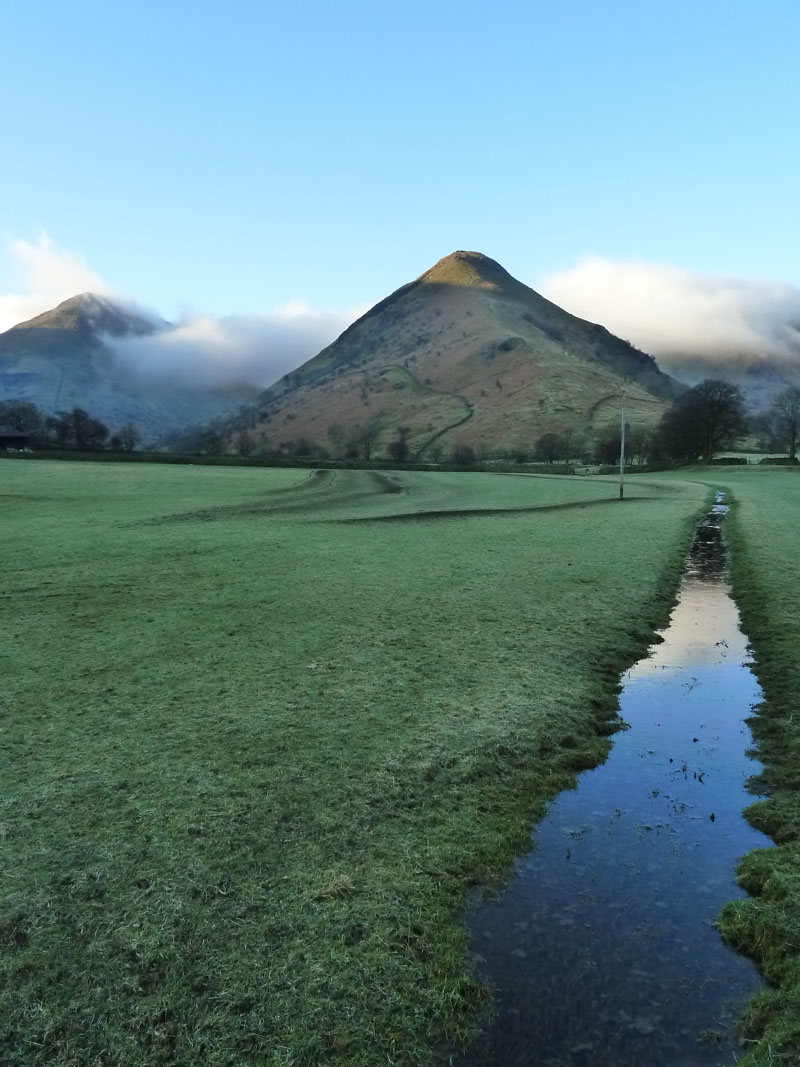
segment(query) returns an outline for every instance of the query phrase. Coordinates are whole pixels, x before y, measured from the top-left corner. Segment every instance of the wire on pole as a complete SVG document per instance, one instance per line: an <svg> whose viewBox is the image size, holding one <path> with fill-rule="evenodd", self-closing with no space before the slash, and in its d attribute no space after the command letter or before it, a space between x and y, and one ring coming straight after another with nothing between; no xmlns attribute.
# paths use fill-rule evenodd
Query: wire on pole
<svg viewBox="0 0 800 1067"><path fill-rule="evenodd" d="M620 446L619 469L619 499L621 502L624 498L624 476L625 454L625 414L624 409L625 393L623 389L621 400L621 427Z"/></svg>

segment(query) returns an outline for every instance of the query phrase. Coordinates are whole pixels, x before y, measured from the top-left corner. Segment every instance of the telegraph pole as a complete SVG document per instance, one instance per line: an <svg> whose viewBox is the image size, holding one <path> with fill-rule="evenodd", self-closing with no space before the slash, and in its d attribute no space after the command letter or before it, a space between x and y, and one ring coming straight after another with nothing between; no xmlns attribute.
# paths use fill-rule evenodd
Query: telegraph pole
<svg viewBox="0 0 800 1067"><path fill-rule="evenodd" d="M622 395L621 410L621 432L620 447L619 470L619 500L622 501L624 497L624 476L625 454L625 416L624 407L625 393L623 389Z"/></svg>

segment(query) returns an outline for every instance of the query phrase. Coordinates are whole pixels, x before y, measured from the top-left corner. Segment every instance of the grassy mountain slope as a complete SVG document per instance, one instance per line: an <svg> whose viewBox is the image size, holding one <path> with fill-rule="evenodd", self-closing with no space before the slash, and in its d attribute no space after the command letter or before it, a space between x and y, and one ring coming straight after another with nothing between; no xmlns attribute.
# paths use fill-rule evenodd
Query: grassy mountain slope
<svg viewBox="0 0 800 1067"><path fill-rule="evenodd" d="M102 297L87 293L69 299L51 310L0 334L0 400L23 400L35 402L46 414L81 406L114 429L129 421L136 423L146 440L151 440L198 422L225 417L256 393L249 388L191 388L177 382L155 382L141 378L112 351L107 339L144 336L169 328L169 324L137 315Z"/></svg>
<svg viewBox="0 0 800 1067"><path fill-rule="evenodd" d="M544 431L593 431L619 415L619 397L624 388L632 422L653 422L681 387L658 369L653 359L598 326L570 315L509 275L498 263L478 253L458 251L375 306L318 355L262 393L250 424L270 446L302 435L324 444L331 424L349 428L375 420L386 442L399 424L410 428L411 447L424 457L436 441L448 446L460 441L480 447L531 445Z"/></svg>

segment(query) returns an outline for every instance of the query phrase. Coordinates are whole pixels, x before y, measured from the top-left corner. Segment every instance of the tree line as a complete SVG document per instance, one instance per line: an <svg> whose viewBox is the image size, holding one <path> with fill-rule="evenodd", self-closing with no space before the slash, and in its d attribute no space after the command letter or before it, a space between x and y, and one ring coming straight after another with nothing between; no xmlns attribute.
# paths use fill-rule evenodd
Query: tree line
<svg viewBox="0 0 800 1067"><path fill-rule="evenodd" d="M141 434L133 422L127 422L113 434L105 423L82 408L77 407L51 415L43 413L34 402L27 401L0 401L0 427L18 433L31 435L37 446L80 451L94 451L107 448L116 451L134 451L141 440Z"/></svg>
<svg viewBox="0 0 800 1067"><path fill-rule="evenodd" d="M469 466L494 460L546 464L579 462L611 465L619 462L621 429L618 423L605 427L592 437L576 429L541 434L529 447L518 445L502 450L462 440L446 444L443 439L434 439L415 457L410 441L411 429L402 425L387 433L385 412L365 422L348 428L337 422L328 425L323 444L304 435L271 442L263 431L257 436L253 429L223 430L214 427L187 432L172 442L172 450L219 455L231 450L243 457L254 456L270 459L369 461L383 456L399 464L416 460ZM770 410L748 418L742 392L738 387L720 379L707 379L680 395L655 426L626 425L625 455L628 463L658 465L685 462L709 462L717 451L733 448L744 436L754 435L769 452L785 451L794 462L800 428L800 389L790 387L776 396Z"/></svg>
<svg viewBox="0 0 800 1067"><path fill-rule="evenodd" d="M795 463L800 431L800 389L791 386L776 395L769 410L748 418L741 389L721 379L707 379L680 395L654 428L626 425L626 459L638 463L709 462L718 451L733 448L745 435L755 436L764 451L785 452L790 463ZM190 432L171 442L172 450L221 455L231 448L245 458L256 453L266 458L373 460L382 432L382 419L375 418L348 430L336 422L327 428L325 446L302 436L270 446L263 440L259 442L249 430L241 430L231 436L215 428ZM0 428L32 436L37 446L80 451L102 450L135 451L141 440L141 434L130 420L112 434L107 425L79 406L48 416L31 401L0 401ZM520 464L531 461L549 464L576 460L614 465L620 457L620 426L606 426L591 442L577 430L544 433L527 449L518 445L501 455L484 445L476 448L462 441L446 449L442 441L436 441L425 449L424 460L469 465L491 459L510 459ZM399 426L382 449L393 462L404 463L412 459L409 427Z"/></svg>
<svg viewBox="0 0 800 1067"><path fill-rule="evenodd" d="M364 423L345 429L339 422L328 425L325 444L303 435L271 442L263 431L256 435L252 429L233 429L232 425L197 427L170 436L169 444L171 451L217 455L232 451L245 458L251 456L268 459L319 459L370 460L376 457L375 453L382 430L382 416L377 416ZM399 427L395 439L385 447L389 456L399 462L405 462L412 457L408 439L410 428Z"/></svg>
<svg viewBox="0 0 800 1067"><path fill-rule="evenodd" d="M708 462L720 451L732 449L747 435L756 436L764 451L785 452L790 463L795 463L800 431L800 389L792 386L777 394L770 408L756 416L748 417L743 394L737 386L720 379L706 379L681 395L664 414L658 424L651 428L626 424L625 454L628 461L658 465L667 462ZM579 455L601 464L612 464L619 461L621 446L621 426L615 425L604 428L596 437L591 449L575 450L575 435L544 434L537 440L532 455L535 460L548 463L572 459Z"/></svg>

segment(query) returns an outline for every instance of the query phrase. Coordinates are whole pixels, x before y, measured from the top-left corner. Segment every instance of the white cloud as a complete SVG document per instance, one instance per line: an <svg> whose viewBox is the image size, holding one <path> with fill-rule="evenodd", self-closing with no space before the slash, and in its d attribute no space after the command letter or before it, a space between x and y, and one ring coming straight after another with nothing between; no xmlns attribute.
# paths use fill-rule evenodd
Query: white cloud
<svg viewBox="0 0 800 1067"><path fill-rule="evenodd" d="M130 367L143 376L184 380L191 384L216 385L231 383L245 383L265 387L310 358L335 339L364 309L340 313L315 310L300 302L293 302L268 314L217 318L206 316L194 317L168 331L150 336L113 342L114 348Z"/></svg>
<svg viewBox="0 0 800 1067"><path fill-rule="evenodd" d="M576 315L598 323L669 364L669 357L696 356L708 361L744 356L758 358L768 355L797 363L800 359L800 289L791 286L697 273L669 265L588 257L569 270L541 278L535 287L546 297Z"/></svg>
<svg viewBox="0 0 800 1067"><path fill-rule="evenodd" d="M570 312L599 323L659 358L664 367L679 366L683 357L711 361L741 357L757 359L767 355L800 365L800 288L699 273L666 264L587 257L568 270L541 278L534 287ZM365 310L367 305L342 312L317 310L298 300L265 314L224 317L191 316L167 333L114 343L121 356L138 372L152 377L176 377L203 384L246 382L265 387L324 348ZM90 291L122 300L78 253L58 248L43 229L33 241L16 238L7 242L6 257L12 283L10 292L0 293L0 331L32 317L81 292Z"/></svg>
<svg viewBox="0 0 800 1067"><path fill-rule="evenodd" d="M343 312L320 311L298 300L268 313L217 318L203 315L194 315L170 330L147 337L108 341L132 369L147 377L177 379L197 385L244 383L265 387L321 350L366 310L366 306ZM108 296L137 314L150 314L118 295L78 254L58 248L43 229L35 240L12 239L6 244L13 291L0 294L0 332L48 310L64 300L86 291Z"/></svg>
<svg viewBox="0 0 800 1067"><path fill-rule="evenodd" d="M14 291L0 294L0 332L52 308L62 301L82 292L90 291L98 294L113 295L111 287L95 272L90 269L80 255L57 248L43 229L34 242L17 238L9 241L7 247L13 281Z"/></svg>

